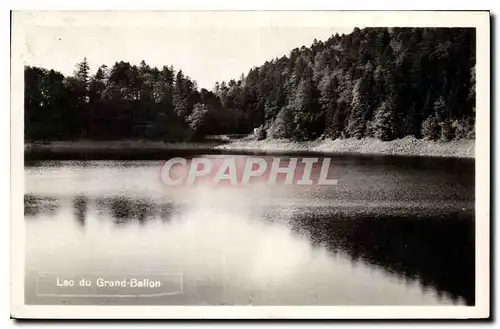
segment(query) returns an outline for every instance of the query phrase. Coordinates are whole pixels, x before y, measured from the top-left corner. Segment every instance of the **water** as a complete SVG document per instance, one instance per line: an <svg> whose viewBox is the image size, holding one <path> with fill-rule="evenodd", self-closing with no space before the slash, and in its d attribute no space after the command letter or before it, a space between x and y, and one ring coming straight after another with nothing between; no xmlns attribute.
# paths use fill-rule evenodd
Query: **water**
<svg viewBox="0 0 500 329"><path fill-rule="evenodd" d="M391 157L336 156L332 158L330 171L339 182L333 186L266 185L263 180L244 186L220 186L198 185L178 187L165 186L160 177L160 161L43 161L28 163L25 168L26 267L25 296L26 304L182 305L473 305L475 288L474 265L474 162L470 160ZM110 281L134 278L161 282L161 288L96 287L98 276ZM92 287L61 287L56 280L91 280Z"/></svg>

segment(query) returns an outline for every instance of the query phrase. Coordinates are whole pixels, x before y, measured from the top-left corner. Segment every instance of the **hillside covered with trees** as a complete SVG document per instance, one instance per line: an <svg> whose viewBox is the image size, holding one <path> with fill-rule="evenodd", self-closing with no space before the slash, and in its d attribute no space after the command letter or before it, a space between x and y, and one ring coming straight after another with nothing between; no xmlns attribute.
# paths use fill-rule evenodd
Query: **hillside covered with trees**
<svg viewBox="0 0 500 329"><path fill-rule="evenodd" d="M198 89L196 82L172 66L152 67L142 61L139 66L117 61L111 68L102 64L93 75L86 59L78 64L72 77L55 71L29 66L25 66L25 137L27 141L52 140L118 140L125 139L179 141L201 139L206 135L251 133L254 128L260 127L267 132L268 137L295 140L311 140L320 138L374 137L383 140L392 140L410 136L435 140L474 139L475 97L475 30L466 28L355 28L351 34L335 35L325 41L314 40L311 46L293 49L288 56L274 59L252 69L238 79L217 83L212 90Z"/></svg>

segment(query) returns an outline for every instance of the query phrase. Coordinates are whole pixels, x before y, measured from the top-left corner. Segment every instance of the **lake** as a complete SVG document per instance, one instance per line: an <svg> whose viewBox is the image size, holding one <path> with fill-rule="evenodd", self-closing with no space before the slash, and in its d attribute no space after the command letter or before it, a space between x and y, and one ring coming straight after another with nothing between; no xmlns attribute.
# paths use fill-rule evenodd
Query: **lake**
<svg viewBox="0 0 500 329"><path fill-rule="evenodd" d="M441 158L356 156L331 156L330 169L338 183L330 186L310 185L269 185L261 180L238 186L211 186L206 184L166 186L160 176L162 161L30 161L25 164L25 197L26 259L25 300L26 304L164 305L475 305L475 275L474 160ZM133 280L144 285L110 286L117 282ZM225 157L229 155L192 155L190 157ZM249 155L232 155L240 161ZM63 285L73 281L74 286Z"/></svg>

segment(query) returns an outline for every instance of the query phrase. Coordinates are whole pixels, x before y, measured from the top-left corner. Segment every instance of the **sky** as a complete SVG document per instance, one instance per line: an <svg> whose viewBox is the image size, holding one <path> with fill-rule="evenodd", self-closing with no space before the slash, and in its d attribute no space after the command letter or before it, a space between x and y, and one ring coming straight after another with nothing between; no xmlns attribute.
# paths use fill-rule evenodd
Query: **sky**
<svg viewBox="0 0 500 329"><path fill-rule="evenodd" d="M354 27L337 27L326 24L301 24L288 20L289 24L272 24L273 20L263 22L239 24L235 22L218 23L216 19L200 24L183 21L178 24L174 22L167 24L149 24L134 22L130 24L122 19L119 24L105 24L101 22L89 21L46 20L41 22L27 24L25 36L25 50L22 55L24 64L60 71L65 74L72 74L76 64L86 57L94 73L101 64L111 66L117 61L126 61L138 65L142 59L152 66L173 65L176 70L182 69L186 75L197 81L198 87L212 90L216 81L228 81L232 79L239 79L242 73L247 74L250 68L261 65L267 60L289 54L293 48L312 45L314 38L325 41L334 34L350 33Z"/></svg>

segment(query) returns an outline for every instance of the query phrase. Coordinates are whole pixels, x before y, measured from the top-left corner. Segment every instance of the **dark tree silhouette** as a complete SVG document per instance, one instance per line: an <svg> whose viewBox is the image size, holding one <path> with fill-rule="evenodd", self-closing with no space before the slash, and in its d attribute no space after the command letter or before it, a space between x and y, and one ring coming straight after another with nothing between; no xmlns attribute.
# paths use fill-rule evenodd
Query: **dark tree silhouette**
<svg viewBox="0 0 500 329"><path fill-rule="evenodd" d="M266 129L269 137L308 140L320 137L375 137L386 141L407 136L447 141L453 139L474 138L475 106L475 28L355 28L351 34L333 36L324 42L315 40L311 46L293 49L288 56L272 59L240 76L239 80L217 82L212 91L197 88L197 84L181 70L176 71L172 66L151 67L144 60L137 66L121 60L109 68L102 64L93 75L86 58L76 65L74 75L65 77L57 71L25 66L25 137L27 141L84 139L101 140L134 139L177 141L203 137L212 134L237 134L250 133L256 128Z"/></svg>

